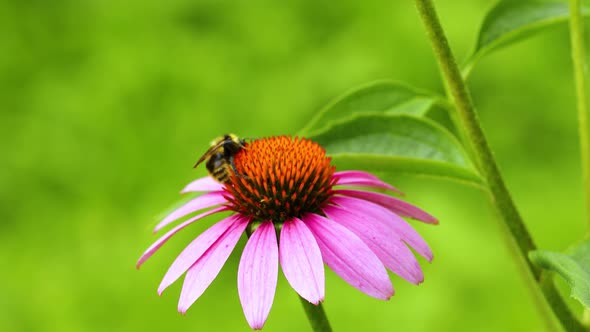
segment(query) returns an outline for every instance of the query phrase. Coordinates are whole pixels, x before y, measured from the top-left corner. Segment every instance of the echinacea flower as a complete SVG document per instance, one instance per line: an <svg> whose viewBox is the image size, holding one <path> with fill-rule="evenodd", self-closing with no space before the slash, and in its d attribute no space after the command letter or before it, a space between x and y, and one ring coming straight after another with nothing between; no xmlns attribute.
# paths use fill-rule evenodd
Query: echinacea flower
<svg viewBox="0 0 590 332"><path fill-rule="evenodd" d="M234 161L238 175L233 174L228 182L221 184L209 177L198 179L186 186L182 192L206 192L174 211L156 226L157 231L178 219L200 210L209 209L181 223L169 231L146 250L137 263L138 268L178 231L206 216L225 211L234 211L232 215L218 222L201 234L180 253L165 275L158 289L159 294L186 272L177 310L183 313L198 299L219 273L244 231L251 233L241 257L238 270L238 292L246 319L253 330L262 328L271 309L277 282L279 261L287 281L301 297L314 304L324 301L324 263L349 284L368 295L385 301L395 293L386 268L413 284L423 282L423 273L410 247L430 262L433 256L430 248L422 238L401 216L408 217L428 223L438 223L435 218L413 205L383 193L363 190L355 187L379 189L400 192L370 173L359 171L336 172L322 147L308 139L281 136L254 140L237 154Z"/></svg>

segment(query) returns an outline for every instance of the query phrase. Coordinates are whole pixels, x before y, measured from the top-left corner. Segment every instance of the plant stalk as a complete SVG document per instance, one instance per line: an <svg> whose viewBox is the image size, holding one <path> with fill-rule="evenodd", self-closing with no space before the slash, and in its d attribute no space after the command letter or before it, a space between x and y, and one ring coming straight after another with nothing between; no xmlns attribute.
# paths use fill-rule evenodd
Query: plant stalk
<svg viewBox="0 0 590 332"><path fill-rule="evenodd" d="M536 247L530 235L502 178L495 160L481 127L469 92L451 50L435 10L432 0L415 0L416 5L435 53L436 58L454 103L463 129L474 151L477 165L488 187L492 202L500 215L504 225L511 235L510 246L516 245L518 251L517 260L520 266L527 267L523 270L529 283L532 276L536 285L541 281L541 269L532 264L528 257L528 252L533 251ZM554 287L541 287L544 297L563 326L570 331L577 331L580 324L563 301L556 301ZM537 301L540 307L546 304ZM548 324L548 328L553 329L552 325Z"/></svg>
<svg viewBox="0 0 590 332"><path fill-rule="evenodd" d="M303 307L310 323L313 331L322 332L331 332L332 330L326 315L323 309L322 304L315 305L309 302L305 299L299 296Z"/></svg>
<svg viewBox="0 0 590 332"><path fill-rule="evenodd" d="M581 10L581 0L569 0L570 16L569 26L571 41L571 47L576 93L580 143L584 192L585 197L586 215L588 226L590 231L590 114L588 92L588 84L586 54L584 42L584 25Z"/></svg>
<svg viewBox="0 0 590 332"><path fill-rule="evenodd" d="M431 41L439 65L454 103L460 122L468 140L472 145L475 153L476 163L489 188L492 200L514 240L521 255L521 260L525 262L537 280L540 275L540 269L533 265L527 258L528 252L537 249L505 185L481 127L470 96L449 46L433 6L432 1L428 0L416 0L418 9Z"/></svg>

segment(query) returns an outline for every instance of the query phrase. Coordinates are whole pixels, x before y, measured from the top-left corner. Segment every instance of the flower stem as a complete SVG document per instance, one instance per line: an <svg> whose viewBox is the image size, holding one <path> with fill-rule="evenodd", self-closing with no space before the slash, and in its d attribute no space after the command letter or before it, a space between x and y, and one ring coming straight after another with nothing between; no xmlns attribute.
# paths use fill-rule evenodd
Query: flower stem
<svg viewBox="0 0 590 332"><path fill-rule="evenodd" d="M518 247L521 257L526 263L537 280L540 275L540 270L536 267L526 258L529 251L537 249L508 191L500 174L494 158L485 137L474 109L469 92L466 87L441 26L431 0L416 0L418 9L431 41L438 62L454 102L463 129L474 150L477 164L489 188L492 200Z"/></svg>
<svg viewBox="0 0 590 332"><path fill-rule="evenodd" d="M581 0L569 0L570 14L570 24L571 48L576 89L577 105L582 166L583 181L588 224L590 230L590 118L590 110L588 107L588 94L587 67L584 40L583 21L581 13Z"/></svg>
<svg viewBox="0 0 590 332"><path fill-rule="evenodd" d="M328 332L332 331L330 324L324 311L321 302L317 305L312 304L303 298L299 297L301 301L303 307L305 311L313 331L321 332Z"/></svg>
<svg viewBox="0 0 590 332"><path fill-rule="evenodd" d="M494 205L511 236L511 246L515 244L518 251L517 260L524 269L527 279L533 276L536 284L541 281L541 270L528 259L528 252L536 249L536 247L505 185L479 122L468 90L453 55L431 0L414 0L431 42L438 63L447 86L455 105L462 127L476 157L476 163L487 185ZM543 295L562 324L569 331L577 331L580 324L564 302L555 300L560 296L553 287L542 287ZM537 302L540 306L544 306L543 302ZM554 327L547 325L551 330Z"/></svg>

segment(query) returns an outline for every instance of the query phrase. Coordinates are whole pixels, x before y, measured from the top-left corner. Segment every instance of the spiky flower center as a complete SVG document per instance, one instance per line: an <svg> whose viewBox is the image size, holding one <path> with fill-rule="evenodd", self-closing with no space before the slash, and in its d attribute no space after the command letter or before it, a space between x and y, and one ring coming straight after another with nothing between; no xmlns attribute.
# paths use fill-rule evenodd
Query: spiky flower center
<svg viewBox="0 0 590 332"><path fill-rule="evenodd" d="M258 220L270 220L277 224L294 217L299 217L306 212L317 212L325 204L332 193L334 167L330 165L331 158L327 157L324 149L316 143L304 138L278 136L268 138L258 139L248 143L234 158L235 166L238 174L233 174L224 188L232 195L227 197L230 203L230 208L235 211L252 217Z"/></svg>

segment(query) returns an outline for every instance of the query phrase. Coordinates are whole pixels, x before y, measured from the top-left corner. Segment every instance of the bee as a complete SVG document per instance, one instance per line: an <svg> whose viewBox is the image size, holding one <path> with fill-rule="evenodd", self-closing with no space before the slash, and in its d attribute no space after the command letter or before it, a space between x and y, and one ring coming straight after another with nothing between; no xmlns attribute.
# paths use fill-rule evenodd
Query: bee
<svg viewBox="0 0 590 332"><path fill-rule="evenodd" d="M245 140L233 134L227 134L212 141L211 146L193 167L196 168L201 163L206 160L206 167L209 173L213 178L222 183L229 181L232 171L236 174L240 176L237 171L234 162L234 157L241 149L245 149Z"/></svg>

